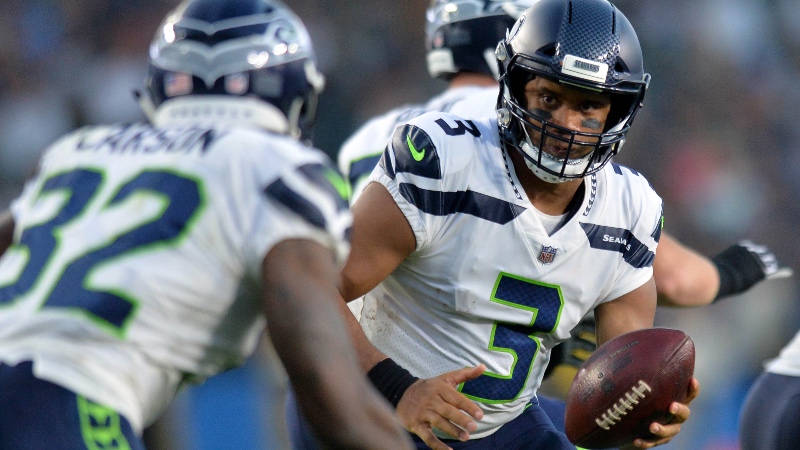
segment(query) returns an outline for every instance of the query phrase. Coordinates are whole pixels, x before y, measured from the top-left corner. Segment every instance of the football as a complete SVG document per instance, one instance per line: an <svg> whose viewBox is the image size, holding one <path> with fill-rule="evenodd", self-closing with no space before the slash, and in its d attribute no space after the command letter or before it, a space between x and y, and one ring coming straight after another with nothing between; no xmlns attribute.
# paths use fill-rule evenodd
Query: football
<svg viewBox="0 0 800 450"><path fill-rule="evenodd" d="M586 448L609 448L627 445L637 438L648 438L653 436L648 429L652 422L668 423L672 417L667 410L673 401L684 402L687 397L694 370L695 360L695 347L690 337L680 330L665 328L650 328L623 334L603 344L582 364L571 385L566 402L565 423L566 435L573 444Z"/></svg>

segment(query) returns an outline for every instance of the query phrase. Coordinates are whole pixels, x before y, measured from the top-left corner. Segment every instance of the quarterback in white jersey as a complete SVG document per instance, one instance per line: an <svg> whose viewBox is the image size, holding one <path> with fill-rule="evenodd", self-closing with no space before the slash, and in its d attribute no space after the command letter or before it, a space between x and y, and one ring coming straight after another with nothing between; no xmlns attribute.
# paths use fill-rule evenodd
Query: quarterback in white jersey
<svg viewBox="0 0 800 450"><path fill-rule="evenodd" d="M480 362L488 368L480 378L464 383L460 391L478 402L485 413L472 437L482 438L520 414L533 397L547 365L549 350L570 336L570 331L585 315L599 305L635 290L651 279L654 252L661 229L661 201L643 176L625 167L610 164L585 179L585 194L568 218L555 218L539 212L521 192L521 185L509 156L503 149L494 120L468 120L444 113L427 113L400 127L370 180L384 185L410 224L417 245L413 253L365 298L361 324L371 343L417 377L428 378ZM553 233L557 220L562 225Z"/></svg>
<svg viewBox="0 0 800 450"><path fill-rule="evenodd" d="M312 124L316 99L323 86L308 36L299 18L279 2L268 0L191 0L181 4L160 27L150 51L151 63L144 103L152 124L84 127L58 140L44 153L37 171L0 223L0 448L51 449L143 449L141 432L161 415L181 388L242 364L254 349L269 319L269 334L314 429L327 444L335 448L409 449L410 441L384 400L365 381L337 309L338 272L349 251L348 236L352 221L346 200L347 186L326 155L300 141ZM254 65L252 56L269 54L269 63Z"/></svg>
<svg viewBox="0 0 800 450"><path fill-rule="evenodd" d="M652 326L657 299L652 266L662 224L662 201L640 174L608 162L619 149L640 106L650 78L644 71L638 41L628 20L606 0L540 0L526 10L497 49L500 87L496 117L477 119L441 112L429 112L398 126L354 208L352 252L342 273L344 300L366 296L360 324L347 312L352 335L370 379L395 406L402 423L416 435L417 447L439 449L468 447L472 449L574 449L546 416L534 398L553 347L567 338L584 315L595 310L600 344L624 332ZM636 445L645 448L669 442L689 415L688 404L673 403L674 424L650 426L654 435L634 440ZM698 384L694 379L688 393L689 402L698 394Z"/></svg>

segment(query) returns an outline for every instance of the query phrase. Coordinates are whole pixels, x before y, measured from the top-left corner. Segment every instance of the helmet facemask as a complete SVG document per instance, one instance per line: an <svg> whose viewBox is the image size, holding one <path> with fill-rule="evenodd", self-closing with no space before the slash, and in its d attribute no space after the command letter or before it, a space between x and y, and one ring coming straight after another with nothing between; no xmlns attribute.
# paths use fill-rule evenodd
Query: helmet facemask
<svg viewBox="0 0 800 450"><path fill-rule="evenodd" d="M635 113L630 95L609 95L611 106L602 131L596 132L574 130L557 124L528 107L525 92L525 85L537 76L523 69L515 68L515 73L507 75L510 79L501 90L501 103L508 112L505 119L509 132L505 134L512 139L515 147L524 155L526 165L540 178L553 184L581 178L599 171L619 150L623 143L633 117ZM554 83L559 81L544 76ZM504 87L512 86L511 90Z"/></svg>

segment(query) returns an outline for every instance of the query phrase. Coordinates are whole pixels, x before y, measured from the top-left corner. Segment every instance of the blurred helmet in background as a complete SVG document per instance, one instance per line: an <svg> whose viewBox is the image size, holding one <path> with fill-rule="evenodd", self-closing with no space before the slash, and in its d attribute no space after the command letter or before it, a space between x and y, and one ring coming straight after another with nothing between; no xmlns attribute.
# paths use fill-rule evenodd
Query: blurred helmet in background
<svg viewBox="0 0 800 450"><path fill-rule="evenodd" d="M426 31L427 65L431 77L448 80L460 72L470 72L488 75L497 78L497 64L494 53L499 41L505 38L507 30L512 27L515 21L523 12L537 0L433 0L426 12Z"/></svg>
<svg viewBox="0 0 800 450"><path fill-rule="evenodd" d="M189 0L182 3L165 18L150 47L150 66L146 84L147 92L145 110L155 124L166 121L232 121L250 124L298 138L307 138L313 124L318 98L324 87L324 78L318 71L310 38L301 20L288 8L278 0Z"/></svg>

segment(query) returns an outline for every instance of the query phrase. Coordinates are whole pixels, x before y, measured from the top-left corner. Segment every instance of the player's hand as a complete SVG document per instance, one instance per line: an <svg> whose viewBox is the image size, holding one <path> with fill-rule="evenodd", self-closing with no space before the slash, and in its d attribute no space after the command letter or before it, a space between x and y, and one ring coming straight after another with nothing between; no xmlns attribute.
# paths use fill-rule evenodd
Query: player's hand
<svg viewBox="0 0 800 450"><path fill-rule="evenodd" d="M699 393L699 381L694 377L690 384L686 403L673 402L670 406L670 411L672 418L667 424L663 424L656 422L652 423L649 430L654 436L649 439L636 439L631 446L624 447L624 449L647 449L667 443L680 432L681 424L688 420L690 414L689 403L695 399Z"/></svg>
<svg viewBox="0 0 800 450"><path fill-rule="evenodd" d="M789 277L793 275L793 270L790 268L785 266L781 266L773 252L763 245L756 244L748 240L741 240L738 244L744 247L760 261L764 275L767 280L785 278Z"/></svg>
<svg viewBox="0 0 800 450"><path fill-rule="evenodd" d="M434 435L432 429L436 428L458 440L465 441L469 438L469 433L478 429L475 420L483 419L483 412L474 402L456 390L460 383L477 378L485 371L486 367L482 364L475 367L470 367L445 373L434 378L418 380L408 388L398 403L396 413L399 420L406 429L420 437L432 450L449 450L451 449Z"/></svg>

